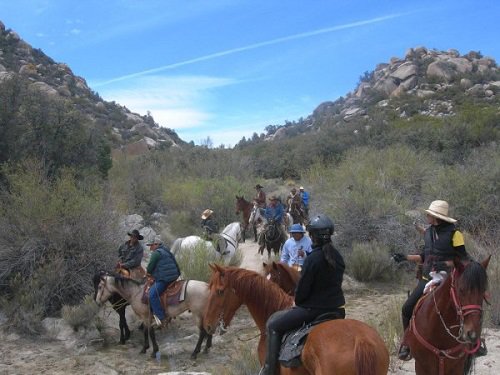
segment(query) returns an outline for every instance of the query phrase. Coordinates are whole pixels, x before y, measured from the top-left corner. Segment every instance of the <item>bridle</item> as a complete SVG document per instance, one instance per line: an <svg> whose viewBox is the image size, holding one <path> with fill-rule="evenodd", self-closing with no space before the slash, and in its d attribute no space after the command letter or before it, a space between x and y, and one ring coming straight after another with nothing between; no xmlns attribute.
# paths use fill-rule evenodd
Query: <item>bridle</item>
<svg viewBox="0 0 500 375"><path fill-rule="evenodd" d="M415 322L415 315L425 298L421 298L413 313L411 321L410 329L413 333L418 341L426 348L437 356L439 360L439 375L444 374L444 359L460 359L466 354L473 354L479 349L481 342L478 337L476 343L472 349L467 349L467 342L460 339L463 333L465 316L476 314L482 315L482 305L477 304L461 305L456 289L456 280L458 272L457 269L454 269L451 276L450 296L459 319L459 325L452 326L448 327L439 309L435 296L435 290L431 291L435 310L440 319L441 323L448 335L454 339L458 344L452 348L446 349L440 349L434 346L425 339L418 331ZM454 335L450 330L459 326L458 334Z"/></svg>

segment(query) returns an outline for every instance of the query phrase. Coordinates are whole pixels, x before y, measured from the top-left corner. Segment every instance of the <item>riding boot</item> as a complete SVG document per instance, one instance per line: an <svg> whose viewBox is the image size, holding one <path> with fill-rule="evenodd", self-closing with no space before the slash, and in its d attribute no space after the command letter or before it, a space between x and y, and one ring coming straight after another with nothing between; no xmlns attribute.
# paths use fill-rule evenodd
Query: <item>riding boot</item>
<svg viewBox="0 0 500 375"><path fill-rule="evenodd" d="M409 346L406 344L405 340L406 336L406 332L409 325L409 319L405 316L403 314L402 318L404 331L403 332L403 336L401 344L398 353L398 357L400 360L407 361L411 359L411 355Z"/></svg>
<svg viewBox="0 0 500 375"><path fill-rule="evenodd" d="M277 369L279 352L281 345L281 341L282 335L275 331L270 331L267 337L266 354L265 364L260 371L258 375L273 375L277 374Z"/></svg>

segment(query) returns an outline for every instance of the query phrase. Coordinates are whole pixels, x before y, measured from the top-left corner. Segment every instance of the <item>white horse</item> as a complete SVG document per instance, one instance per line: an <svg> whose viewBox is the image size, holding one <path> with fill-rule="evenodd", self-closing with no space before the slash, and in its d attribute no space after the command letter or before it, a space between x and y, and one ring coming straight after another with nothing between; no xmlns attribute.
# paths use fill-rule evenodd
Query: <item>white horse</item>
<svg viewBox="0 0 500 375"><path fill-rule="evenodd" d="M192 250L197 246L205 246L207 250L219 254L223 259L226 264L234 255L242 238L242 231L240 222L233 222L226 226L222 232L214 236L215 237L214 241L207 241L198 236L190 236L182 238L177 238L172 245L171 250L174 255L187 250Z"/></svg>
<svg viewBox="0 0 500 375"><path fill-rule="evenodd" d="M156 341L154 329L152 328L153 316L150 310L150 305L142 302L142 297L144 289L144 284L135 280L118 276L102 275L97 289L97 293L95 299L98 305L103 305L113 295L117 293L129 303L135 313L144 322L144 341L141 353L145 353L149 346L149 335L153 345L153 352L151 356L154 359L159 349ZM207 338L205 349L206 353L211 346L212 342L212 335L210 335L203 329L202 320L209 293L208 285L206 282L194 280L186 280L184 298L180 303L168 305L165 311L168 317L174 317L188 310L192 313L196 325L199 329L199 338L194 351L190 357L194 359L200 351L204 339Z"/></svg>

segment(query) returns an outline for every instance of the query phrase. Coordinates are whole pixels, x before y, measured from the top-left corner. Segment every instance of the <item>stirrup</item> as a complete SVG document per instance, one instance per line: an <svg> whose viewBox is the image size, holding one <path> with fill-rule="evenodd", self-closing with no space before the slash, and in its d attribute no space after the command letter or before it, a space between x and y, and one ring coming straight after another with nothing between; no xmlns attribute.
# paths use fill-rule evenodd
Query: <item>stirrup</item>
<svg viewBox="0 0 500 375"><path fill-rule="evenodd" d="M161 321L157 316L153 314L154 321L153 325L157 328L162 326L162 322Z"/></svg>

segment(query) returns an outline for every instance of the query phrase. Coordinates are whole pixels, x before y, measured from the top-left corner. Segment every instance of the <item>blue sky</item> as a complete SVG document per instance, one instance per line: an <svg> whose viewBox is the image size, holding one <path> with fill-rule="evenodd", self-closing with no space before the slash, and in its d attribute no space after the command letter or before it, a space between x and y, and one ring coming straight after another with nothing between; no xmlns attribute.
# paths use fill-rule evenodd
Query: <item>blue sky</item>
<svg viewBox="0 0 500 375"><path fill-rule="evenodd" d="M142 115L149 111L160 125L174 129L182 139L200 144L209 137L214 145L234 146L241 138L261 133L268 124L276 125L308 116L322 101L332 101L354 89L362 74L394 56L402 58L409 47L423 46L440 50L458 49L461 55L473 50L494 58L500 63L500 28L498 24L500 1L492 0L347 1L291 0L287 1L189 0L172 1L168 0L65 0L0 0L0 20L35 48L39 48L56 61L68 64L75 74L85 78L89 86L106 100L114 101Z"/></svg>

